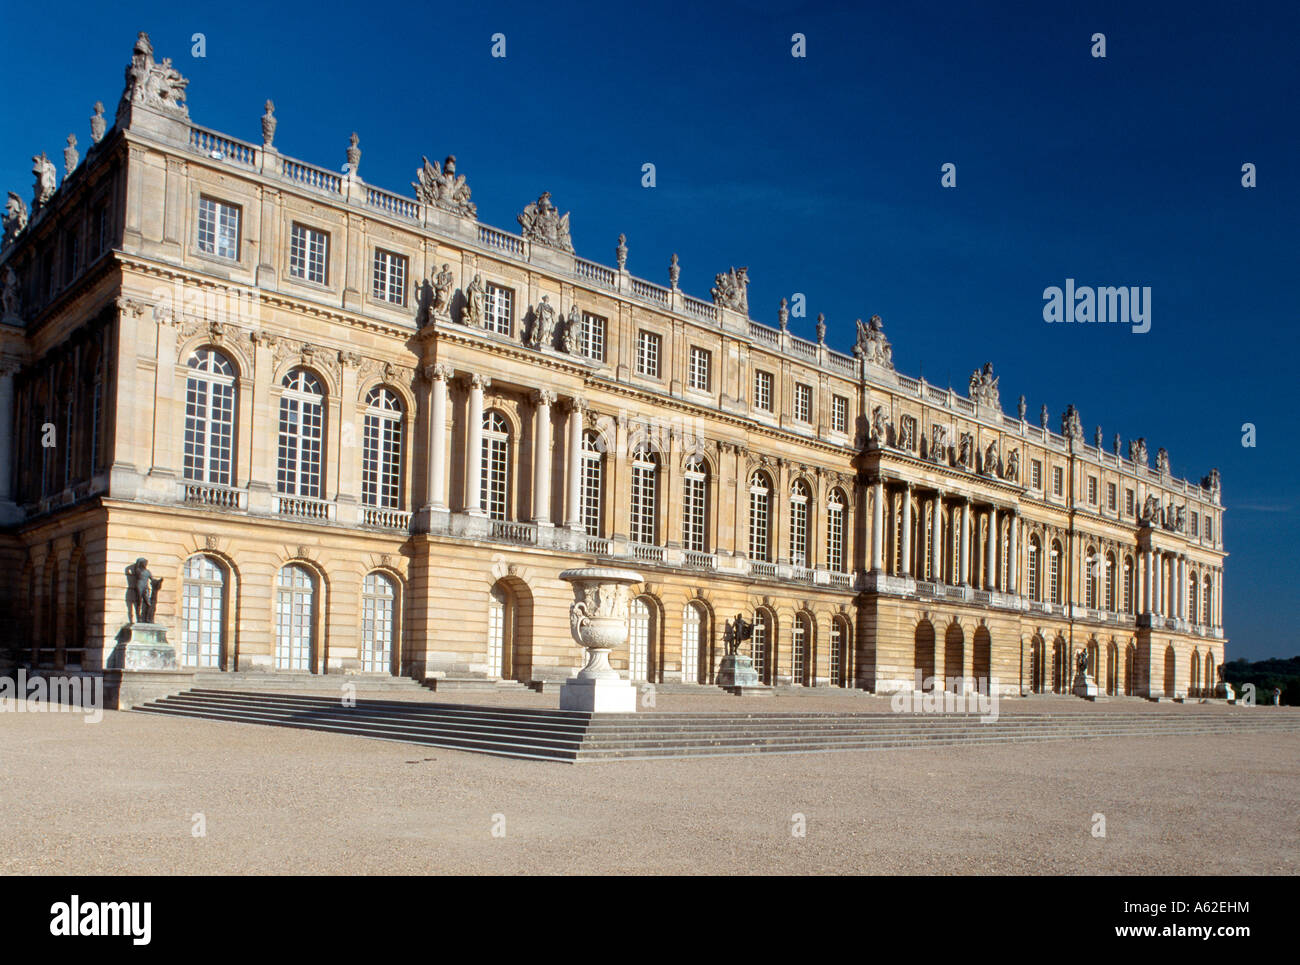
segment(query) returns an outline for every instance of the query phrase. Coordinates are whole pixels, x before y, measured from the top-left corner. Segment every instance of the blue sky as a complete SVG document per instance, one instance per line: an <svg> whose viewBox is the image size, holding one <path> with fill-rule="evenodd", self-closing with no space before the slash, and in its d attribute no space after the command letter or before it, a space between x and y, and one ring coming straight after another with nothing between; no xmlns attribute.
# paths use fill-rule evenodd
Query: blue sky
<svg viewBox="0 0 1300 965"><path fill-rule="evenodd" d="M420 158L456 154L484 221L514 231L516 214L544 189L571 218L578 254L611 265L618 232L628 234L630 271L662 284L671 252L680 253L683 289L706 299L715 272L749 265L751 315L773 324L780 297L804 292L810 313L791 327L810 337L817 312L826 312L832 345L850 347L856 318L881 314L900 371L963 387L972 369L994 360L1008 409L1023 391L1033 413L1048 403L1055 428L1067 403L1078 405L1090 439L1093 426L1168 448L1175 473L1194 479L1220 466L1227 513L1226 615L1232 658L1300 653L1283 617L1298 599L1289 564L1300 541L1300 439L1294 392L1300 165L1296 4L1071 4L873 4L538 4L316 3L310 9L234 2L211 8L142 1L127 11L69 0L51 27L48 8L19 4L7 12L9 95L0 102L0 186L31 196L30 155L43 150L58 163L69 130L87 147L90 106L99 98L113 114L136 30L143 29L189 79L190 114L199 123L255 142L264 99L277 102L277 146L286 154L339 170L350 132L360 133L363 179L407 194ZM1042 290L1069 277L1081 284L1151 286L1152 329L1044 324ZM940 187L940 165L957 165L957 188ZM807 58L791 57L792 33L807 35ZM1257 165L1258 187L1242 188L1241 165ZM1090 37L1106 34L1107 58L1092 58ZM506 58L491 58L492 34L506 34ZM1257 447L1243 449L1241 425L1257 425ZM641 187L643 163L656 164L657 187ZM206 58L190 56L194 32L206 36Z"/></svg>

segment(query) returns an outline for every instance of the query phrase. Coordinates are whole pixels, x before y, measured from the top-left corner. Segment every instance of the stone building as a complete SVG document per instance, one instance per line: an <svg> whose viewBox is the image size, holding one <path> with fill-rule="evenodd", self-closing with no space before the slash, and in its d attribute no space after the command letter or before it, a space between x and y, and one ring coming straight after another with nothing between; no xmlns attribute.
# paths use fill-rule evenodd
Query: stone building
<svg viewBox="0 0 1300 965"><path fill-rule="evenodd" d="M723 622L739 612L757 623L751 646L759 672L772 683L892 690L923 679L996 678L1002 693L1067 690L1081 650L1107 692L1151 696L1206 692L1224 658L1222 512L1217 471L1198 484L1172 477L1163 449L1150 469L1144 442L1089 445L1072 406L1058 427L1004 414L991 364L972 374L968 395L898 373L880 319L860 322L853 356L789 334L784 304L776 328L750 320L744 268L718 273L711 303L682 292L674 255L667 287L630 276L622 237L613 269L574 254L567 215L545 194L522 211L518 235L481 224L456 159L422 164L410 198L365 183L355 134L342 172L284 157L274 148L275 110L268 101L258 144L194 125L185 102L186 80L140 34L111 127L97 104L87 156L68 155L62 183L42 153L32 205L11 193L0 260L0 584L20 662L93 671L109 664L127 616L124 568L140 555L163 581L156 610L187 665L225 669L557 680L582 663L569 632L564 568L614 560L639 569L630 648L613 662L639 681L711 683L721 656Z"/></svg>

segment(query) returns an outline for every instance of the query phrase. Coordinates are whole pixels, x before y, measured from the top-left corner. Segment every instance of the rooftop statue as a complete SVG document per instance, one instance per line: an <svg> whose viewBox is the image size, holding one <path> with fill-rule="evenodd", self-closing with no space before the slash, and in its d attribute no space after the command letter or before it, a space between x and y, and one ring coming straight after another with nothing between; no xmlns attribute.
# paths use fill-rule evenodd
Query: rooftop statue
<svg viewBox="0 0 1300 965"><path fill-rule="evenodd" d="M748 284L747 267L733 268L728 272L716 274L715 284L710 291L715 304L748 315L747 288Z"/></svg>
<svg viewBox="0 0 1300 965"><path fill-rule="evenodd" d="M274 104L272 100L268 99L265 103L264 108L264 114L261 119L261 125L263 136L263 145L268 148L272 147L274 136L278 122L274 114Z"/></svg>
<svg viewBox="0 0 1300 965"><path fill-rule="evenodd" d="M28 222L28 210L26 204L17 193L9 191L3 220L3 239L0 243L2 247L7 249L17 238L26 227Z"/></svg>
<svg viewBox="0 0 1300 965"><path fill-rule="evenodd" d="M1136 465L1145 467L1148 462L1148 455L1144 437L1129 441L1129 460Z"/></svg>
<svg viewBox="0 0 1300 965"><path fill-rule="evenodd" d="M982 370L976 370L971 376L969 386L971 400L983 405L994 407L1000 407L1000 399L998 385L999 378L993 375L993 366L991 362L986 362Z"/></svg>
<svg viewBox="0 0 1300 965"><path fill-rule="evenodd" d="M153 48L147 33L142 31L138 35L131 62L125 69L125 86L118 109L118 116L129 104L138 104L188 118L188 111L185 101L185 92L188 82L173 66L169 57L158 63L154 61Z"/></svg>
<svg viewBox="0 0 1300 965"><path fill-rule="evenodd" d="M1162 475L1168 475L1170 471L1170 466L1168 453L1166 449L1162 447L1158 449L1156 460L1156 471Z"/></svg>
<svg viewBox="0 0 1300 965"><path fill-rule="evenodd" d="M438 207L466 218L476 218L477 206L470 201L471 193L464 175L456 175L456 159L454 155L448 155L441 166L436 162L432 162L426 157L422 157L422 166L417 172L417 181L411 183L420 202Z"/></svg>
<svg viewBox="0 0 1300 965"><path fill-rule="evenodd" d="M523 230L524 237L532 242L572 253L574 250L570 235L569 212L560 217L548 191L543 193L537 201L526 206L517 219Z"/></svg>
<svg viewBox="0 0 1300 965"><path fill-rule="evenodd" d="M51 200L57 188L57 174L53 162L43 153L32 157L33 163L32 173L36 176L34 191L33 212L37 211Z"/></svg>
<svg viewBox="0 0 1300 965"><path fill-rule="evenodd" d="M894 368L892 360L892 347L883 332L883 325L879 315L873 315L865 326L860 318L856 321L857 331L857 340L854 350L855 355L870 363L890 369Z"/></svg>
<svg viewBox="0 0 1300 965"><path fill-rule="evenodd" d="M75 133L69 133L67 137L67 145L64 150L65 175L65 179L72 174L80 160L80 155L77 149L77 141Z"/></svg>
<svg viewBox="0 0 1300 965"><path fill-rule="evenodd" d="M102 101L97 101L92 108L94 112L90 119L92 144L97 145L102 139L105 133L106 127L106 120L104 116L104 107Z"/></svg>
<svg viewBox="0 0 1300 965"><path fill-rule="evenodd" d="M1212 468L1208 476L1202 478L1201 483L1202 488L1208 490L1213 501L1218 501L1221 494L1221 479L1219 470L1216 468Z"/></svg>
<svg viewBox="0 0 1300 965"><path fill-rule="evenodd" d="M1082 427L1080 415L1073 404L1069 404L1062 418L1062 435L1069 440L1082 440Z"/></svg>

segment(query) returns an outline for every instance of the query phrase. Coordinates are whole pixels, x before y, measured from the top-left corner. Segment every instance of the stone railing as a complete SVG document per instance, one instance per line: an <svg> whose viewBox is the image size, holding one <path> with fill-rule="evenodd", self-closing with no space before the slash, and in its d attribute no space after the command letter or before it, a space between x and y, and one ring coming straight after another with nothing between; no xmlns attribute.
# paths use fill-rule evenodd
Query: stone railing
<svg viewBox="0 0 1300 965"><path fill-rule="evenodd" d="M636 296L663 306L669 305L671 300L671 294L669 290L637 278L631 278L631 291Z"/></svg>
<svg viewBox="0 0 1300 965"><path fill-rule="evenodd" d="M779 332L755 322L750 322L749 327L750 336L757 341L764 342L768 344L775 345L779 343Z"/></svg>
<svg viewBox="0 0 1300 965"><path fill-rule="evenodd" d="M791 565L790 579L794 582L812 585L815 581L815 571L805 566Z"/></svg>
<svg viewBox="0 0 1300 965"><path fill-rule="evenodd" d="M853 583L853 579L852 574L832 570L828 572L828 582L832 587L847 589L852 587Z"/></svg>
<svg viewBox="0 0 1300 965"><path fill-rule="evenodd" d="M342 178L334 173L284 157L283 162L283 175L287 179L312 188L334 194L342 194Z"/></svg>
<svg viewBox="0 0 1300 965"><path fill-rule="evenodd" d="M830 368L852 375L856 375L856 361L852 356L848 356L838 353L832 351L827 353L827 362Z"/></svg>
<svg viewBox="0 0 1300 965"><path fill-rule="evenodd" d="M764 561L753 560L749 563L752 574L759 577L774 579L778 576L776 564Z"/></svg>
<svg viewBox="0 0 1300 965"><path fill-rule="evenodd" d="M480 224L478 228L478 240L481 245L522 258L525 253L525 243L523 238Z"/></svg>
<svg viewBox="0 0 1300 965"><path fill-rule="evenodd" d="M243 490L190 481L185 481L178 484L178 499L185 504L201 505L230 510L247 510L247 493Z"/></svg>
<svg viewBox="0 0 1300 965"><path fill-rule="evenodd" d="M612 555L612 542L610 539L590 536L582 536L582 548L584 553L592 555L603 556L608 556Z"/></svg>
<svg viewBox="0 0 1300 965"><path fill-rule="evenodd" d="M661 546L631 542L629 547L631 554L634 559L646 562L663 563L665 559L665 548Z"/></svg>
<svg viewBox="0 0 1300 965"><path fill-rule="evenodd" d="M398 530L410 530L411 513L392 509L373 507L361 507L361 524L370 527Z"/></svg>
<svg viewBox="0 0 1300 965"><path fill-rule="evenodd" d="M718 310L716 305L704 302L686 295L683 299L684 309L686 313L701 320L716 323L718 319Z"/></svg>
<svg viewBox="0 0 1300 965"><path fill-rule="evenodd" d="M283 495L275 495L272 501L272 510L275 514L313 520L330 520L335 517L334 504L328 501L314 498Z"/></svg>
<svg viewBox="0 0 1300 965"><path fill-rule="evenodd" d="M190 146L200 153L217 160L224 160L254 168L259 166L259 149L252 145L200 127L192 126L190 132Z"/></svg>
<svg viewBox="0 0 1300 965"><path fill-rule="evenodd" d="M501 520L490 520L489 534L492 539L511 543L533 545L538 543L538 531L535 524Z"/></svg>
<svg viewBox="0 0 1300 965"><path fill-rule="evenodd" d="M710 570L717 569L718 565L718 561L716 555L709 553L688 550L684 552L684 564L689 568Z"/></svg>
<svg viewBox="0 0 1300 965"><path fill-rule="evenodd" d="M366 200L368 205L395 216L416 221L420 221L420 208L417 202L407 199L373 187L366 187Z"/></svg>
<svg viewBox="0 0 1300 965"><path fill-rule="evenodd" d="M575 257L575 273L577 277L592 281L605 287L616 288L616 276L614 271L599 264Z"/></svg>
<svg viewBox="0 0 1300 965"><path fill-rule="evenodd" d="M817 356L818 345L796 338L791 338L789 342L790 348L794 354L809 360L815 360Z"/></svg>

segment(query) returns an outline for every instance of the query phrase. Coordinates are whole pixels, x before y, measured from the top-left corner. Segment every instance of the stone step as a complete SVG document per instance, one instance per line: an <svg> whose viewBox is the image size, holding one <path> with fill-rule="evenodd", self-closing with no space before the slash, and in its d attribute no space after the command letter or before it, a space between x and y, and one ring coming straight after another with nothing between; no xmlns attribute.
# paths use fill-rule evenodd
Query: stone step
<svg viewBox="0 0 1300 965"><path fill-rule="evenodd" d="M525 683L511 679L483 677L449 677L427 678L419 683L430 691L439 692L465 691L472 692L489 692L534 693L533 689Z"/></svg>
<svg viewBox="0 0 1300 965"><path fill-rule="evenodd" d="M1079 713L1006 715L993 722L981 723L975 716L871 714L666 714L600 715L552 710L364 699L347 708L338 699L306 694L267 693L198 688L138 707L137 711L229 722L289 727L539 760L584 761L770 753L795 753L1142 736L1212 734L1251 731L1300 731L1300 716L1250 713Z"/></svg>

